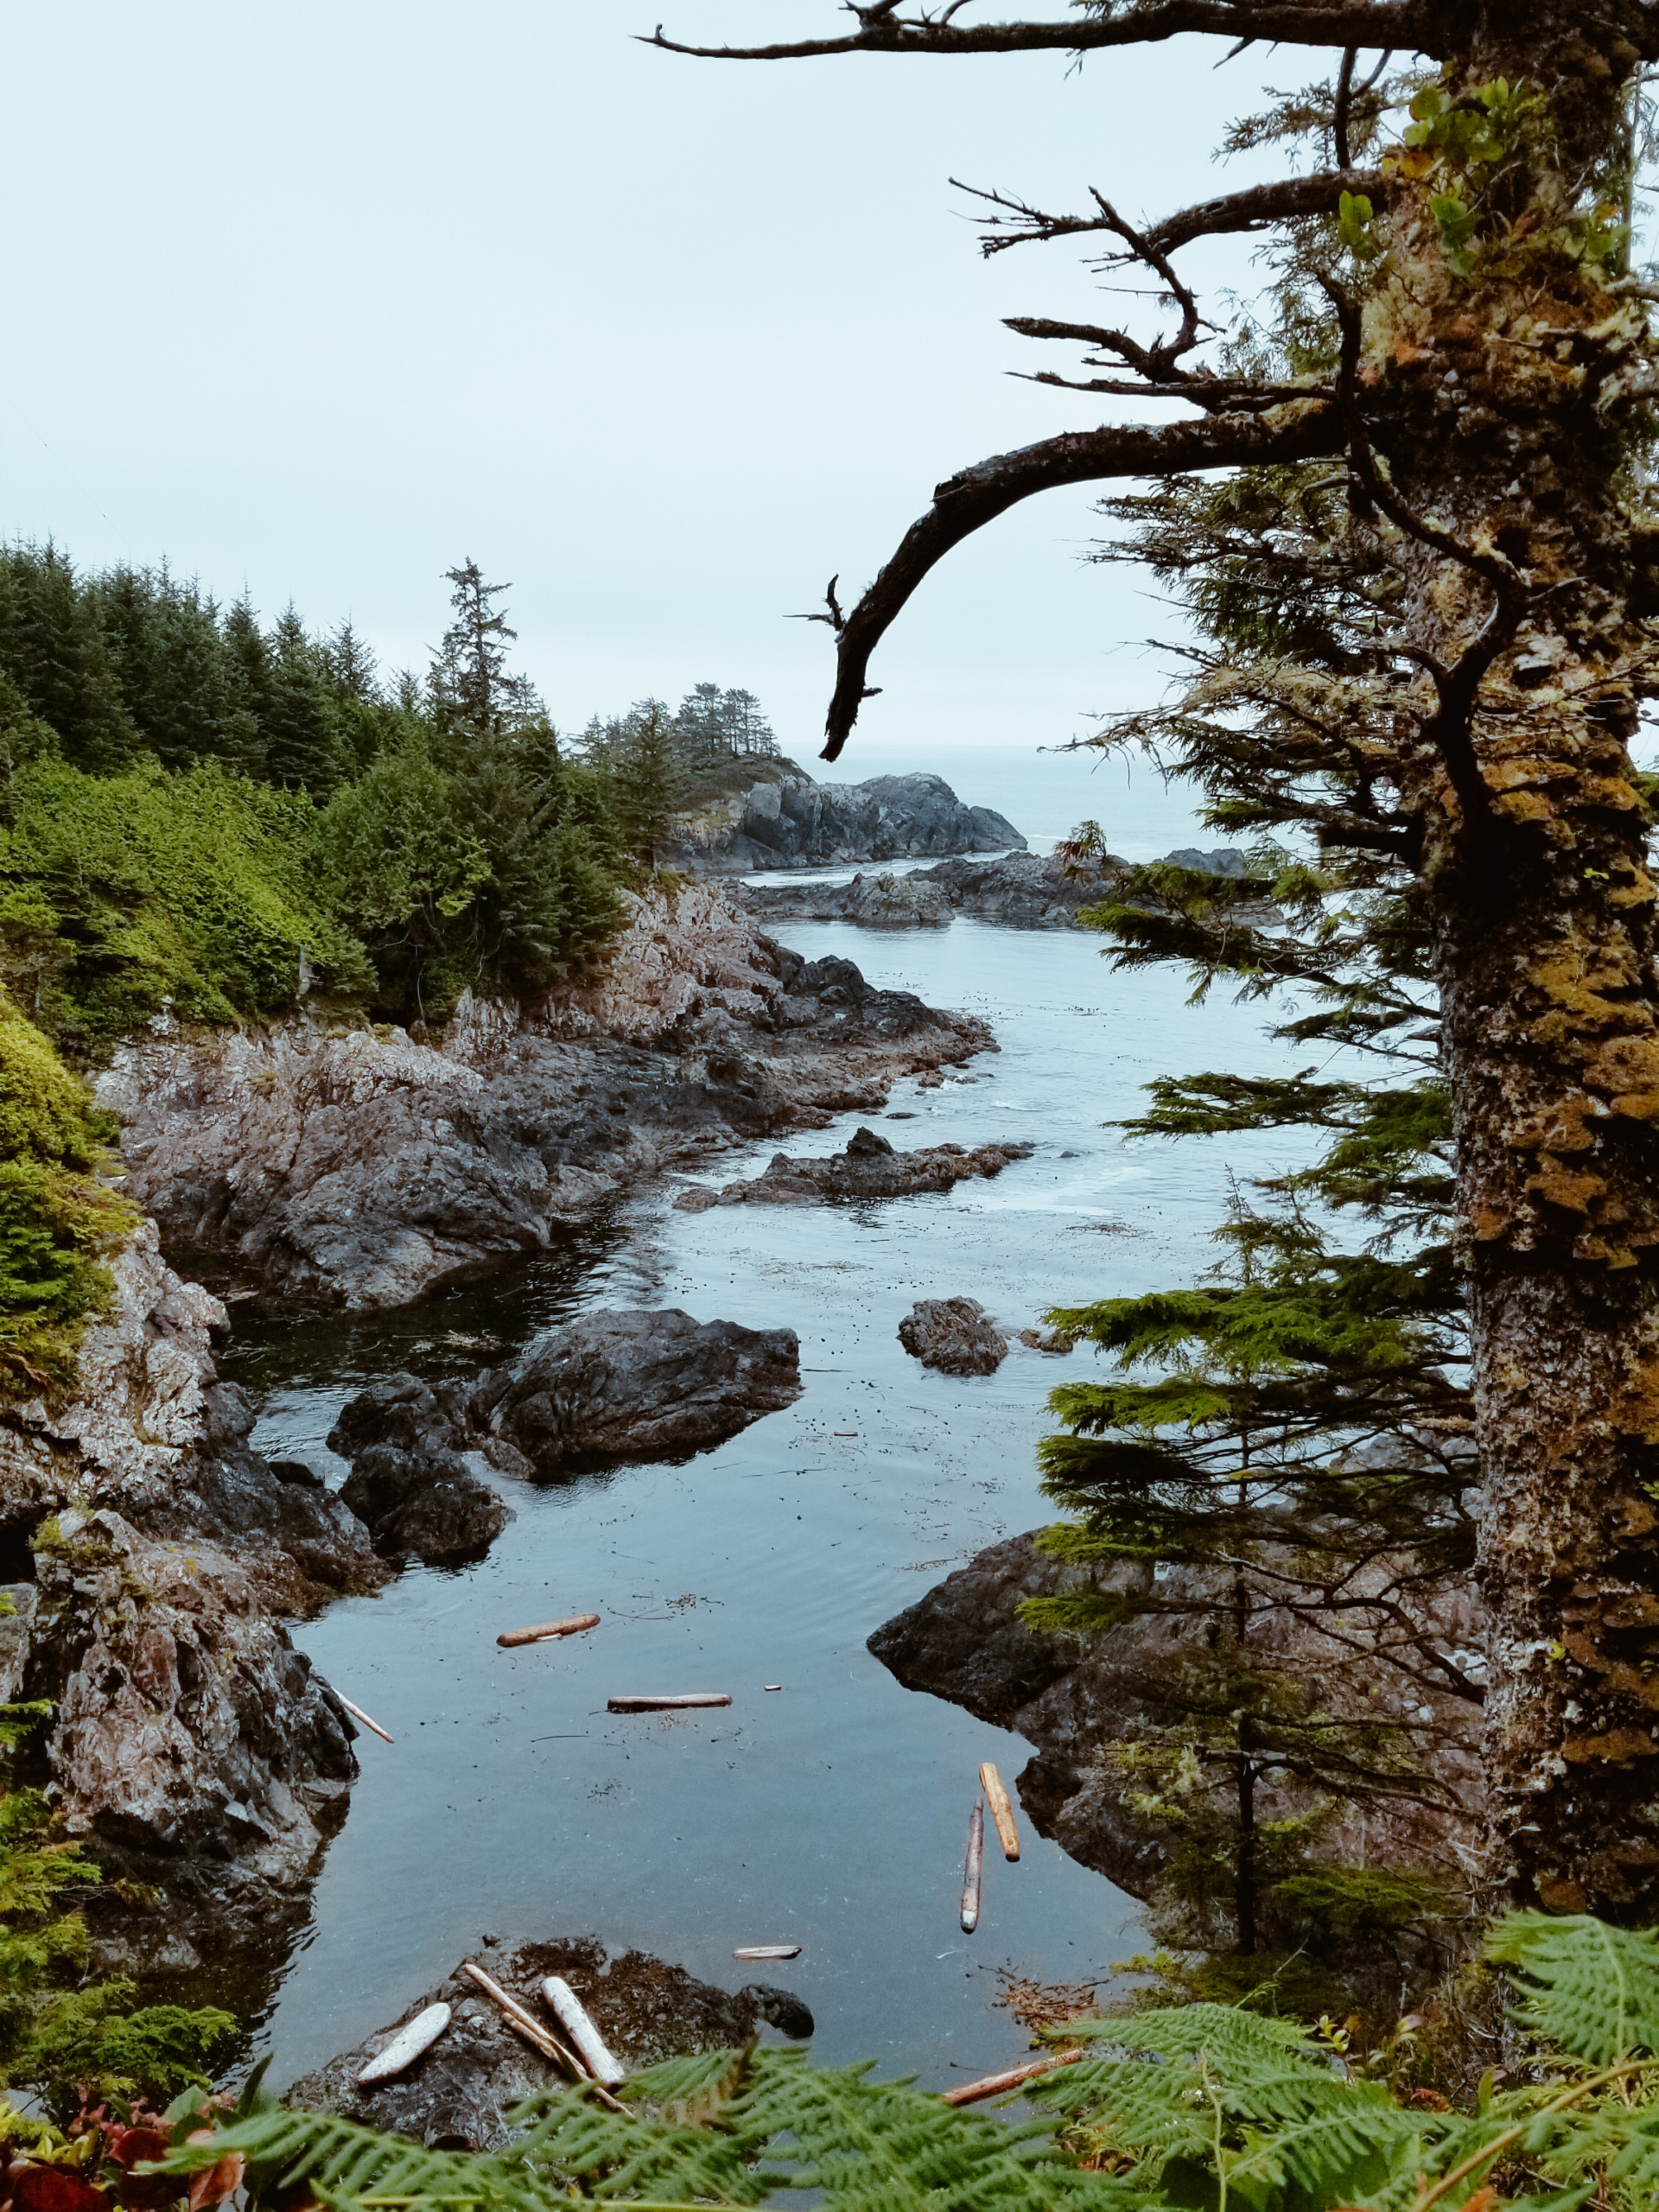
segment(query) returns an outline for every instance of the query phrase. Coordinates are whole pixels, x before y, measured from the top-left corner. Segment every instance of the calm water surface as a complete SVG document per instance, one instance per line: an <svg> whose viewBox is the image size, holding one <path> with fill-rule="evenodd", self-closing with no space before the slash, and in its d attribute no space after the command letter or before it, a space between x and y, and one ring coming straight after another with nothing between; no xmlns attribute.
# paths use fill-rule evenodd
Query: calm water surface
<svg viewBox="0 0 1659 2212"><path fill-rule="evenodd" d="M999 1965L1071 1981L1104 1974L1141 1943L1134 1902L1028 1831L1019 1865L990 1853L977 1935L957 1926L962 1849L980 1760L995 1758L1010 1785L1028 1753L1021 1740L895 1682L864 1649L869 1633L986 1544L1053 1517L1037 1491L1033 1456L1050 1388L1087 1368L1014 1348L996 1376L957 1381L924 1370L898 1344L897 1323L919 1296L972 1294L1010 1329L1033 1323L1046 1305L1175 1282L1211 1261L1229 1165L1247 1174L1279 1162L1265 1140L1128 1147L1102 1122L1136 1109L1140 1086L1155 1072L1285 1065L1251 1007L1184 1006L1179 977L1115 977L1089 937L957 921L950 929L880 933L836 924L791 925L779 933L809 957L844 953L872 979L989 1019L1001 1044L938 1091L899 1084L879 1127L897 1143L1031 1139L1033 1158L950 1194L852 1209L671 1211L672 1185L644 1192L546 1258L483 1291L365 1322L251 1326L230 1365L261 1402L260 1447L344 1475L322 1443L340 1404L377 1375L410 1363L438 1373L486 1363L448 1338L490 1332L508 1345L594 1306L662 1306L799 1332L805 1389L798 1405L690 1464L507 1488L517 1517L484 1562L455 1571L415 1568L376 1598L342 1602L296 1634L320 1669L397 1739L364 1738L349 1819L327 1853L305 1932L261 2033L289 2080L388 2022L483 1938L594 1934L613 1951L639 1946L730 1989L757 1974L788 1982L813 2007L820 2058L874 2057L937 2086L1014 2059L1027 2038L994 2001ZM683 1716L609 1717L612 1693L726 1690L733 1707ZM508 1652L494 1641L502 1628L581 1610L601 1614L599 1629L571 1642ZM779 1969L743 1967L734 1946L799 1942L802 1958ZM709 1180L756 1173L778 1145L723 1156ZM844 1143L859 1116L782 1147L821 1154Z"/></svg>

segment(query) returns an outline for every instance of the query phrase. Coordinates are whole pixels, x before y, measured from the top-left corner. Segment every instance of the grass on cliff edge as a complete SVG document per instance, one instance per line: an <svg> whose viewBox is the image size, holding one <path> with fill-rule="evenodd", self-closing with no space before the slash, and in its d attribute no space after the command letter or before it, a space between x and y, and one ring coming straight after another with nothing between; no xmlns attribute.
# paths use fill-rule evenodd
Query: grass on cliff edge
<svg viewBox="0 0 1659 2212"><path fill-rule="evenodd" d="M52 1044L3 991L0 991L0 1396L25 1395L73 1381L77 1345L86 1320L108 1309L115 1284L103 1257L138 1219L134 1208L98 1177L114 1130L113 1119L95 1107L84 1082L64 1065Z"/></svg>

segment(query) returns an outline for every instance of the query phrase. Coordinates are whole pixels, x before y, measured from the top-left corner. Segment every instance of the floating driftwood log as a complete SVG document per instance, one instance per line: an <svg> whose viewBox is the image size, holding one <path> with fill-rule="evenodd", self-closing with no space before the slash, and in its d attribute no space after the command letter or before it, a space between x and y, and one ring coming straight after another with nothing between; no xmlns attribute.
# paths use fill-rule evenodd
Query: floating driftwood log
<svg viewBox="0 0 1659 2212"><path fill-rule="evenodd" d="M786 1960L799 1956L802 1948L801 1944L789 1945L765 1945L744 1947L734 1949L731 1955L735 1960L751 1961Z"/></svg>
<svg viewBox="0 0 1659 2212"><path fill-rule="evenodd" d="M983 1832L983 1804L976 1798L969 1819L961 1904L961 1926L963 1932L973 1933L976 1929L980 1906Z"/></svg>
<svg viewBox="0 0 1659 2212"><path fill-rule="evenodd" d="M965 2105L1014 2089L1028 2080L1081 2059L1084 2054L1080 2046L1044 2057L944 2093L942 2101L953 2106Z"/></svg>
<svg viewBox="0 0 1659 2212"><path fill-rule="evenodd" d="M381 1726L372 1719L365 1711L336 1690L333 1693L341 1706L356 1719L391 1745L396 1740Z"/></svg>
<svg viewBox="0 0 1659 2212"><path fill-rule="evenodd" d="M452 2016L451 2007L442 2000L424 2009L401 2028L356 2077L359 2086L366 2086L393 2078L408 2069L448 2027Z"/></svg>
<svg viewBox="0 0 1659 2212"><path fill-rule="evenodd" d="M589 1629L599 1624L600 1617L593 1612L501 1633L496 1640L500 1647L510 1648L558 1638Z"/></svg>
<svg viewBox="0 0 1659 2212"><path fill-rule="evenodd" d="M626 2078L626 2070L608 2050L592 2018L568 1983L557 1975L545 1977L541 1985L543 1999L569 2036L594 2079L613 2088Z"/></svg>
<svg viewBox="0 0 1659 2212"><path fill-rule="evenodd" d="M1007 1861L1017 1861L1020 1855L1020 1841L1009 1796L995 1764L988 1761L982 1764L979 1770L982 1785Z"/></svg>
<svg viewBox="0 0 1659 2212"><path fill-rule="evenodd" d="M682 1694L612 1696L607 1700L607 1710L618 1713L695 1708L729 1707L733 1700L728 1694Z"/></svg>

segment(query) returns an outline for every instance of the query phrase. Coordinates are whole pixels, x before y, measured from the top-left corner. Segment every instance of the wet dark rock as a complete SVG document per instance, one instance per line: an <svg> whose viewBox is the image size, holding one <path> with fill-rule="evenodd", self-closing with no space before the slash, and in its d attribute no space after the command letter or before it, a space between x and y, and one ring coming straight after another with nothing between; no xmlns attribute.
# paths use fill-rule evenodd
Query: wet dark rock
<svg viewBox="0 0 1659 2212"><path fill-rule="evenodd" d="M567 2080L514 2034L467 1977L458 1970L446 1983L411 2001L396 2020L289 2088L287 2101L409 2136L428 2145L493 2150L507 2140L503 2115L524 2097ZM633 1950L610 1959L598 1940L578 1938L488 1951L488 1974L537 2017L553 2024L540 1997L540 1982L551 1973L569 1981L620 2062L632 2072L674 2056L740 2045L765 2021L794 2041L813 2032L811 2012L790 1992L756 1983L730 1994L660 1959ZM454 2016L445 2035L397 2079L359 2090L355 2077L400 2025L440 1999L451 2005Z"/></svg>
<svg viewBox="0 0 1659 2212"><path fill-rule="evenodd" d="M708 813L669 855L674 866L702 874L743 874L758 870L836 866L849 862L1023 849L1026 841L1014 825L993 810L965 804L942 779L930 774L877 778L858 785L820 785L796 772L790 779L758 782L735 800Z"/></svg>
<svg viewBox="0 0 1659 2212"><path fill-rule="evenodd" d="M1146 1904L1155 1937L1184 1942L1186 1906L1166 1889L1162 1872L1179 1839L1132 1802L1129 1785L1101 1756L1109 1746L1156 1736L1189 1716L1161 1688L1180 1679L1193 1633L1182 1601L1211 1607L1230 1588L1228 1568L1179 1570L1156 1585L1166 1611L1135 1615L1083 1646L1030 1630L1019 1616L1024 1600L1080 1593L1147 1595L1154 1588L1150 1568L1129 1560L1099 1572L1042 1554L1033 1532L992 1546L874 1633L868 1647L906 1688L940 1696L1027 1738L1036 1754L1017 1780L1020 1799L1038 1831ZM1455 1882L1478 1859L1481 1827L1478 1707L1367 1669L1366 1719L1406 1726L1446 1796L1437 1807L1404 1799L1346 1811L1319 1834L1319 1856L1334 1866L1430 1873ZM1356 1659L1349 1643L1272 1609L1255 1618L1251 1635L1274 1664L1306 1680L1311 1698L1325 1711L1344 1710L1352 1687ZM1485 1624L1475 1592L1441 1591L1424 1609L1449 1649L1481 1649ZM1412 1935L1344 1933L1344 1972L1386 1974ZM1256 1812L1264 1821L1311 1810L1313 1793L1283 1773L1262 1785ZM1268 1933L1293 1948L1308 1931L1290 1923ZM1221 1907L1211 1937L1222 1947L1232 1940ZM1283 1540L1293 1550L1306 1534L1287 1523Z"/></svg>
<svg viewBox="0 0 1659 2212"><path fill-rule="evenodd" d="M514 1516L504 1499L453 1451L411 1450L385 1441L366 1446L358 1456L340 1496L370 1530L376 1550L385 1557L413 1556L428 1564L453 1562L481 1554Z"/></svg>
<svg viewBox="0 0 1659 2212"><path fill-rule="evenodd" d="M798 1338L791 1329L756 1331L721 1319L702 1324L678 1308L656 1311L607 1311L590 1314L538 1341L515 1367L496 1370L478 1387L472 1402L474 1421L518 1452L539 1471L611 1461L673 1458L713 1447L765 1415L791 1405L800 1395Z"/></svg>
<svg viewBox="0 0 1659 2212"><path fill-rule="evenodd" d="M948 1191L963 1179L998 1175L1009 1164L1029 1156L1036 1147L1027 1141L988 1145L971 1150L950 1143L911 1152L899 1152L888 1141L866 1128L860 1128L842 1154L813 1159L776 1154L761 1177L711 1190L701 1186L683 1192L674 1201L677 1209L694 1212L737 1204L797 1205L875 1200Z"/></svg>
<svg viewBox="0 0 1659 2212"><path fill-rule="evenodd" d="M905 1349L926 1366L959 1377L995 1373L1008 1352L1008 1340L993 1325L983 1307L971 1298L918 1300L899 1326L898 1336Z"/></svg>
<svg viewBox="0 0 1659 2212"><path fill-rule="evenodd" d="M441 1443L461 1448L471 1428L468 1404L472 1385L459 1379L434 1382L406 1371L396 1371L380 1379L343 1407L326 1440L327 1449L350 1459L372 1445L396 1445L408 1451L429 1449Z"/></svg>
<svg viewBox="0 0 1659 2212"><path fill-rule="evenodd" d="M1068 1356L1076 1349L1076 1338L1063 1331L1054 1327L1043 1332L1034 1328L1027 1328L1017 1332L1017 1340L1030 1349L1052 1356Z"/></svg>

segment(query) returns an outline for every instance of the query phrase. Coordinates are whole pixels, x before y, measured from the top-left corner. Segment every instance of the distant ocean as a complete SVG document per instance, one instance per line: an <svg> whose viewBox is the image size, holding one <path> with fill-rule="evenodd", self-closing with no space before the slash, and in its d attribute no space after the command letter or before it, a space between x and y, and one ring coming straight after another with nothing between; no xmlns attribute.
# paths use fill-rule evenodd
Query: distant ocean
<svg viewBox="0 0 1659 2212"><path fill-rule="evenodd" d="M812 757L800 764L823 780L860 782L880 776L928 772L941 776L966 804L995 808L1022 832L1032 849L1046 852L1084 819L1098 821L1110 849L1132 861L1154 858L1179 845L1215 846L1226 841L1199 827L1196 791L1185 783L1166 785L1145 762L1102 759L1091 753L1039 751L1033 747L963 747L959 751L863 741L856 734L841 760L830 766Z"/></svg>

